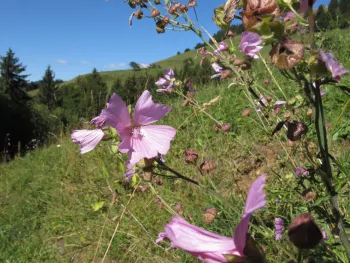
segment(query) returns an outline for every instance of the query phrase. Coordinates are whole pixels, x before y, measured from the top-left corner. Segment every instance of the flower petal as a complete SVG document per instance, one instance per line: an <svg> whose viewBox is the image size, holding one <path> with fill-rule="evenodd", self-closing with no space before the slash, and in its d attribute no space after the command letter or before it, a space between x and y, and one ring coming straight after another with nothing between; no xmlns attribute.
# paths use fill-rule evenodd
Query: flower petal
<svg viewBox="0 0 350 263"><path fill-rule="evenodd" d="M116 129L120 137L124 137L128 132L126 128L131 125L131 118L127 107L120 97L114 93L111 97L106 109L102 110L102 111L99 117L105 119L105 122L111 126Z"/></svg>
<svg viewBox="0 0 350 263"><path fill-rule="evenodd" d="M156 83L155 81L155 85L159 86L160 87L165 86L163 85L168 85L169 81L167 79L163 78L159 78L159 79Z"/></svg>
<svg viewBox="0 0 350 263"><path fill-rule="evenodd" d="M171 108L161 104L157 104L153 102L152 97L149 91L145 90L140 97L137 102L135 108L134 118L136 126L137 125L147 125L157 121L166 115L171 109Z"/></svg>
<svg viewBox="0 0 350 263"><path fill-rule="evenodd" d="M99 129L94 129L96 130L74 130L72 133L71 138L73 142L80 145L80 149L81 153L82 154L86 153L94 149L104 136L105 135L103 131Z"/></svg>
<svg viewBox="0 0 350 263"><path fill-rule="evenodd" d="M243 251L246 243L246 235L251 216L257 210L264 207L266 203L265 197L265 193L263 191L265 184L266 174L265 174L256 179L252 185L248 193L244 212L243 217L241 221L238 225L235 230L234 237L234 242L239 253L243 255Z"/></svg>

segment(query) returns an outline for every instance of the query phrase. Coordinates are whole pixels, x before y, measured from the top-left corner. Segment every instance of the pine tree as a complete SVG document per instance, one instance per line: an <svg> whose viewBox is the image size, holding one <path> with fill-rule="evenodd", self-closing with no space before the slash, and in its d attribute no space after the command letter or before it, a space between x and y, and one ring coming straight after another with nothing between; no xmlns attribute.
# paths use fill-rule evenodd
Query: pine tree
<svg viewBox="0 0 350 263"><path fill-rule="evenodd" d="M315 19L316 20L317 28L318 29L323 31L328 29L329 27L329 18L324 6L322 5L320 5L317 11Z"/></svg>
<svg viewBox="0 0 350 263"><path fill-rule="evenodd" d="M348 27L350 23L350 1L348 0L340 0L339 3L339 11L341 15L341 23L340 27L345 28L343 27Z"/></svg>
<svg viewBox="0 0 350 263"><path fill-rule="evenodd" d="M27 85L26 79L29 75L22 74L27 68L20 63L19 64L19 60L16 56L15 58L15 54L10 48L7 53L4 57L0 56L0 64L1 76L0 80L1 86L0 84L1 89L0 92L8 95L12 101L19 102L24 100L28 100L29 98L24 90Z"/></svg>
<svg viewBox="0 0 350 263"><path fill-rule="evenodd" d="M331 15L334 20L338 14L339 10L339 0L331 0L328 6L328 11L330 15Z"/></svg>
<svg viewBox="0 0 350 263"><path fill-rule="evenodd" d="M55 79L54 81L55 76L54 72L51 70L51 66L48 66L42 79L41 84L39 88L40 93L39 94L40 101L48 106L49 110L53 110L52 109L54 105L56 88L55 87Z"/></svg>

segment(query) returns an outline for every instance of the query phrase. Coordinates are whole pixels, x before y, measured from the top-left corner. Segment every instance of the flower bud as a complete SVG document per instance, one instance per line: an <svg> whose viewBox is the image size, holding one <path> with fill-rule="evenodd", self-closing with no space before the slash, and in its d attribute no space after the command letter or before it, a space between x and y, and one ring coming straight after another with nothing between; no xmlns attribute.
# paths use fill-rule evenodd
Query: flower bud
<svg viewBox="0 0 350 263"><path fill-rule="evenodd" d="M179 8L181 12L186 13L188 11L188 7L185 5L181 5Z"/></svg>
<svg viewBox="0 0 350 263"><path fill-rule="evenodd" d="M160 14L159 10L158 10L154 8L153 8L151 12L151 16L154 18L160 15Z"/></svg>
<svg viewBox="0 0 350 263"><path fill-rule="evenodd" d="M195 0L189 0L188 6L191 7L193 7L197 5L197 1Z"/></svg>
<svg viewBox="0 0 350 263"><path fill-rule="evenodd" d="M242 117L246 117L250 115L251 110L249 109L244 109L242 112Z"/></svg>
<svg viewBox="0 0 350 263"><path fill-rule="evenodd" d="M296 217L293 222L290 226L288 231L288 235L290 240L294 245L300 249L309 249L313 248L322 240L323 236L321 231L314 221L313 217L309 213L305 213Z"/></svg>
<svg viewBox="0 0 350 263"><path fill-rule="evenodd" d="M188 164L196 164L197 160L198 160L198 156L199 156L197 152L194 152L189 150L185 150L185 162Z"/></svg>
<svg viewBox="0 0 350 263"><path fill-rule="evenodd" d="M169 17L165 16L164 16L162 20L162 21L164 24L168 24L170 20Z"/></svg>
<svg viewBox="0 0 350 263"><path fill-rule="evenodd" d="M181 203L178 203L175 207L175 209L179 215L183 215L184 213L183 207Z"/></svg>
<svg viewBox="0 0 350 263"><path fill-rule="evenodd" d="M223 123L221 127L221 129L223 132L227 132L230 131L231 128L229 124L225 123Z"/></svg>
<svg viewBox="0 0 350 263"><path fill-rule="evenodd" d="M211 171L215 170L217 167L216 163L211 160L207 159L206 158L200 166L200 169L203 171L205 171L209 173Z"/></svg>
<svg viewBox="0 0 350 263"><path fill-rule="evenodd" d="M172 6L168 9L168 13L172 15L174 15L176 11L176 7Z"/></svg>
<svg viewBox="0 0 350 263"><path fill-rule="evenodd" d="M139 10L138 10L134 12L134 16L138 19L142 19L143 15L143 13L141 9Z"/></svg>
<svg viewBox="0 0 350 263"><path fill-rule="evenodd" d="M203 215L203 218L205 222L210 223L216 218L217 212L216 208L214 207L210 207L212 208L206 208Z"/></svg>

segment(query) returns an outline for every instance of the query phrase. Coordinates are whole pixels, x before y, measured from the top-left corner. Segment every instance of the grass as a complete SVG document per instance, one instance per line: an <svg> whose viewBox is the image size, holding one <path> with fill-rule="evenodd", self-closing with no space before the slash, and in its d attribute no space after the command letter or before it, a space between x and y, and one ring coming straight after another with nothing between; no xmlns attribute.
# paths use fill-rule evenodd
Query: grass
<svg viewBox="0 0 350 263"><path fill-rule="evenodd" d="M229 133L217 132L212 129L214 122L201 113L194 113L191 108L182 106L182 100L173 96L157 96L158 100L174 108L160 123L179 128L166 159L166 164L187 176L199 181L202 186L196 187L184 181L161 177L165 184L141 182L134 184L151 187L145 192L137 190L124 182L123 166L126 156L119 153L112 154L107 142L88 154L80 155L77 147L62 133L52 145L30 152L23 158L18 157L10 163L0 165L0 262L101 262L113 233L120 222L105 262L197 262L194 258L179 250L168 250L169 244L163 241L159 246L154 243L158 234L176 212L175 205L182 203L185 218L194 224L223 235L231 236L243 210L246 193L253 180L264 172L269 172L269 202L266 209L255 214L253 224L259 226L250 230L257 237L265 236L262 245L268 248L267 257L272 262L281 262L289 257L288 252L296 255L297 251L285 238L280 244L274 244L273 219L278 211L273 202L274 187L293 189L296 180L285 179L295 169L289 164L287 153L292 155L297 165L303 162L300 158L301 144L296 148L283 148L279 138L284 138L282 133L274 137L267 136L272 132L273 124L266 131L256 124L257 119L254 113L249 117L241 117L241 111L251 106L237 86L227 89L228 82L201 87L197 86L197 100L202 104L220 95L220 100L209 107L207 111L220 121L229 123L233 128ZM346 100L334 87L326 87L325 100L328 120L333 126ZM202 176L194 166L187 165L184 161L184 149L196 150L201 160L208 158L217 163L218 167L215 172ZM349 170L349 141L331 140L331 151L345 169ZM278 92L274 84L265 85L262 80L269 77L260 61L252 74L257 82L257 89L265 95L270 89ZM273 71L288 97L293 98L303 91L292 82L281 78L277 72ZM203 218L204 210L209 207L215 207L218 213L213 223L206 223ZM348 110L340 121L339 127L348 127ZM298 212L291 202L283 207L294 215ZM303 202L302 198L293 195L293 191L287 191L291 199ZM307 142L315 142L315 134L308 134ZM303 120L311 126L311 119L303 115ZM348 219L348 203L342 202ZM270 117L269 122L276 123L276 117ZM122 218L123 212L132 195L131 200Z"/></svg>

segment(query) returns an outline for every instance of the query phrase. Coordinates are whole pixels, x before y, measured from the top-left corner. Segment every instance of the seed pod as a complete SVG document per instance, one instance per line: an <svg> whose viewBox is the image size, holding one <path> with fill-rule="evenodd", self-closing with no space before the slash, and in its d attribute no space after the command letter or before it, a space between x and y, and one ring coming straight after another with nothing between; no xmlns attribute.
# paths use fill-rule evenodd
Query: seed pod
<svg viewBox="0 0 350 263"><path fill-rule="evenodd" d="M182 13L186 13L188 11L188 7L185 5L181 5L179 8Z"/></svg>
<svg viewBox="0 0 350 263"><path fill-rule="evenodd" d="M313 248L322 240L323 236L321 231L314 221L313 217L309 213L305 213L300 215L295 218L288 231L288 235L290 240L294 245L300 249L309 249Z"/></svg>
<svg viewBox="0 0 350 263"><path fill-rule="evenodd" d="M189 7L193 7L197 5L197 1L195 0L189 0L188 5Z"/></svg>
<svg viewBox="0 0 350 263"><path fill-rule="evenodd" d="M151 16L154 18L160 15L160 14L159 10L158 10L154 8L153 8L151 12Z"/></svg>
<svg viewBox="0 0 350 263"><path fill-rule="evenodd" d="M244 109L242 112L242 117L246 117L250 115L251 110L249 109Z"/></svg>
<svg viewBox="0 0 350 263"><path fill-rule="evenodd" d="M232 71L231 69L224 69L221 73L221 79L226 79L231 75Z"/></svg>
<svg viewBox="0 0 350 263"><path fill-rule="evenodd" d="M134 15L135 17L140 20L141 18L142 20L143 14L143 13L141 9L136 11L135 10Z"/></svg>
<svg viewBox="0 0 350 263"><path fill-rule="evenodd" d="M217 212L216 208L214 207L210 208L206 208L203 215L203 218L205 222L210 223L216 218Z"/></svg>
<svg viewBox="0 0 350 263"><path fill-rule="evenodd" d="M198 160L198 156L199 156L197 152L189 151L191 150L186 150L185 153L185 162L188 164L196 164L197 160Z"/></svg>
<svg viewBox="0 0 350 263"><path fill-rule="evenodd" d="M225 123L223 123L221 127L221 129L223 132L227 132L230 131L231 127L229 124Z"/></svg>
<svg viewBox="0 0 350 263"><path fill-rule="evenodd" d="M209 173L211 171L215 170L217 167L216 163L211 160L207 159L206 160L205 159L201 165L200 164L200 169L203 171L205 171Z"/></svg>
<svg viewBox="0 0 350 263"><path fill-rule="evenodd" d="M162 20L162 21L164 24L168 24L170 20L169 17L165 16L164 16Z"/></svg>

